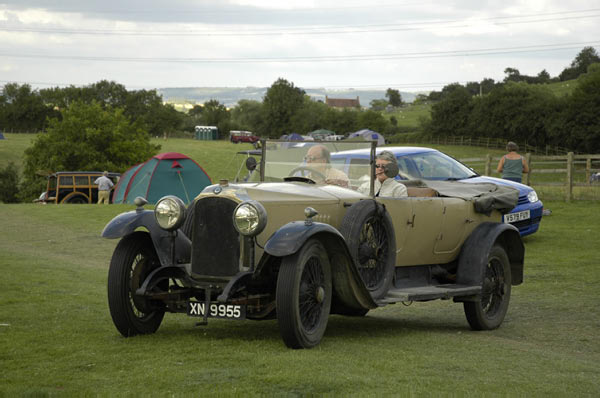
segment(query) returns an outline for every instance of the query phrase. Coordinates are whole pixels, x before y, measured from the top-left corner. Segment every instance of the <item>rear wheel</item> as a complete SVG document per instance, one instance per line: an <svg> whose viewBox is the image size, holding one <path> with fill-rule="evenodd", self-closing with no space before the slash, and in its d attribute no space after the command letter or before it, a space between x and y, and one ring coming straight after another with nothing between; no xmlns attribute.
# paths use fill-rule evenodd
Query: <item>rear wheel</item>
<svg viewBox="0 0 600 398"><path fill-rule="evenodd" d="M79 196L74 196L70 198L67 202L67 203L72 204L87 204L88 202L88 201L85 197L78 195Z"/></svg>
<svg viewBox="0 0 600 398"><path fill-rule="evenodd" d="M477 330L491 330L499 327L503 320L508 309L511 291L511 273L509 260L504 248L498 245L494 245L490 251L487 262L483 274L483 278L481 298L476 301L464 302L464 311L467 319L472 329Z"/></svg>
<svg viewBox="0 0 600 398"><path fill-rule="evenodd" d="M318 344L321 340L326 328L331 305L332 291L331 270L327 254L319 240L309 239L297 253L283 258L279 272L276 291L276 303L278 322L282 337L286 345L291 348L311 348Z"/></svg>
<svg viewBox="0 0 600 398"><path fill-rule="evenodd" d="M118 331L126 337L142 334L154 333L159 327L164 316L164 310L144 297L135 294L136 290L140 287L150 272L161 266L150 237L147 232L135 232L121 239L112 256L108 277L108 299L111 316Z"/></svg>

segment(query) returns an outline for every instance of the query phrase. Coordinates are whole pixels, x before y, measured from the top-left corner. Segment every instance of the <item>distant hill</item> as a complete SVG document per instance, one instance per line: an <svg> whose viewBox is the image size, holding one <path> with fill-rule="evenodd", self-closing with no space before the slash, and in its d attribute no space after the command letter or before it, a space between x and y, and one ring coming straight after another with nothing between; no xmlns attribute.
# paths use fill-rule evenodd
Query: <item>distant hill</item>
<svg viewBox="0 0 600 398"><path fill-rule="evenodd" d="M243 88L229 87L182 87L180 88L165 88L157 89L157 92L162 96L164 101L174 103L185 103L185 102L201 104L212 99L216 99L221 103L229 107L234 106L240 100L244 99L261 101L266 93L268 87L247 87ZM385 99L385 90L340 89L336 90L322 89L317 88L315 89L304 89L307 94L316 100L320 100L325 101L325 97L336 98L359 98L361 106L368 107L370 102L375 99ZM400 92L404 102L413 102L417 94L406 92Z"/></svg>

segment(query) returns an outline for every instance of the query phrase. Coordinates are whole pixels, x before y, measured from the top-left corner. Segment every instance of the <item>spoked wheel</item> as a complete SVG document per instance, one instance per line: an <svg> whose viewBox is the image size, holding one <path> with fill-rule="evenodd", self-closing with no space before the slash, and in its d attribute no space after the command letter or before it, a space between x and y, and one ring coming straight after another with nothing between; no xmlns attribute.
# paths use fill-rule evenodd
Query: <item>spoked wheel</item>
<svg viewBox="0 0 600 398"><path fill-rule="evenodd" d="M116 327L121 334L126 337L137 335L154 333L159 327L164 316L164 309L152 305L148 299L135 294L136 290L139 288L151 271L160 266L159 260L152 243L150 236L145 232L136 232L121 239L114 252L111 261L108 278L108 299L111 316Z"/></svg>
<svg viewBox="0 0 600 398"><path fill-rule="evenodd" d="M392 281L395 261L395 235L391 219L388 213L374 201L366 200L355 203L348 211L344 218L340 231L346 239L349 248L364 282L374 299L379 299L386 294Z"/></svg>
<svg viewBox="0 0 600 398"><path fill-rule="evenodd" d="M283 258L279 272L276 291L276 305L279 328L283 339L286 345L291 348L310 348L320 343L326 328L331 305L332 291L331 270L327 254L319 240L312 239L307 241L297 253Z"/></svg>
<svg viewBox="0 0 600 398"><path fill-rule="evenodd" d="M494 245L491 250L488 259L483 275L483 281L481 299L476 301L468 302L464 302L464 311L467 319L472 329L477 330L491 330L499 327L505 316L508 308L511 291L511 272L508 257L504 249L500 246Z"/></svg>

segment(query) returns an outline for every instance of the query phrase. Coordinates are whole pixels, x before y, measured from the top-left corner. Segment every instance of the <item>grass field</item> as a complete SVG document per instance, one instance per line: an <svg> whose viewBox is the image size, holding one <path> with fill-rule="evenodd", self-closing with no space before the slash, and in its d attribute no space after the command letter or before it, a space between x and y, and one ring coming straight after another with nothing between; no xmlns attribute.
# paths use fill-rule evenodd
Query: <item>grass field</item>
<svg viewBox="0 0 600 398"><path fill-rule="evenodd" d="M291 396L318 394L341 395L428 395L459 396L506 395L535 396L598 396L600 392L599 296L600 286L597 251L597 227L600 223L597 202L548 202L554 214L544 218L540 231L526 240L525 283L514 288L507 319L497 331L475 333L469 329L460 304L444 301L389 306L370 312L364 319L332 316L322 344L311 350L288 350L280 339L276 321L210 321L208 326L194 327L194 320L184 315L168 314L157 334L125 339L114 328L107 308L106 287L108 263L117 241L100 239L100 231L111 217L133 206L0 204L0 282L0 396L103 395L226 395L247 396L268 395Z"/></svg>

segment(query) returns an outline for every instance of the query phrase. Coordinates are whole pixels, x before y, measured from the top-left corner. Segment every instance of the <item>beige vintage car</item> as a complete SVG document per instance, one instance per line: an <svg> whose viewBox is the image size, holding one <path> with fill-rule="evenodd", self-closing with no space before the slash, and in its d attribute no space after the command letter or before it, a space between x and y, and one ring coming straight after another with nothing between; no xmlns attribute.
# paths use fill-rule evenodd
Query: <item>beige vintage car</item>
<svg viewBox="0 0 600 398"><path fill-rule="evenodd" d="M501 222L501 215L515 207L518 190L491 184L467 184L456 182L406 181L408 196L395 198L376 196L374 190L376 144L369 142L293 142L261 141L260 161L251 156L246 163L250 172L245 182L222 181L206 188L187 209L178 197L168 196L160 200L153 211L143 209L145 201L138 197L136 210L116 216L105 228L102 235L107 238L121 238L111 260L108 281L108 299L111 316L118 331L125 336L153 333L159 328L165 312L179 312L199 318L205 325L210 318L263 320L277 318L281 335L286 345L292 348L309 348L319 344L325 332L330 313L361 317L373 309L395 303L450 298L463 304L468 323L475 330L495 329L502 323L508 308L511 286L523 283L524 248L517 228ZM331 153L371 148L371 165L361 164L347 176L326 162ZM315 158L307 155L313 146L319 146L325 159L316 167ZM384 170L391 178L399 171L391 165Z"/></svg>

